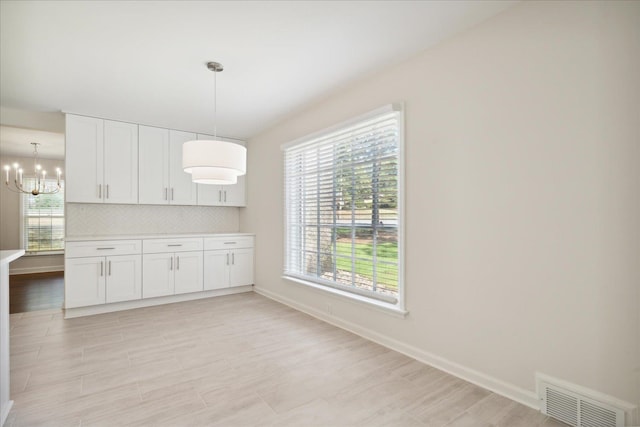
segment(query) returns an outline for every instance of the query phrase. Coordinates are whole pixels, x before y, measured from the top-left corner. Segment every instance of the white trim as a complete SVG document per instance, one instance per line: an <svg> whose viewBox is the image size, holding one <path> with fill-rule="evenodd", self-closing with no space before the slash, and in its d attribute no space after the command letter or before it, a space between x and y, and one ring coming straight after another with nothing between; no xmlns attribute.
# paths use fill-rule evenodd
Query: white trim
<svg viewBox="0 0 640 427"><path fill-rule="evenodd" d="M364 327L329 315L317 309L282 296L260 287L254 285L254 292L293 308L340 328L346 330L424 363L503 396L537 410L541 409L536 393L505 382L496 378L410 345L396 340Z"/></svg>
<svg viewBox="0 0 640 427"><path fill-rule="evenodd" d="M405 180L405 107L404 103L392 104L400 112L398 123L399 136L398 141L398 173L397 177L398 193L398 201L397 205L398 211L398 222L397 235L398 243L397 252L398 283L397 304L404 310L406 306L405 260Z"/></svg>
<svg viewBox="0 0 640 427"><path fill-rule="evenodd" d="M393 112L403 112L404 108L403 103L391 103L393 104L388 104L381 107L360 115L344 121L337 124L306 135L289 142L280 145L281 150L285 150L298 144L330 134L357 123L383 114Z"/></svg>
<svg viewBox="0 0 640 427"><path fill-rule="evenodd" d="M401 308L397 305L363 295L333 287L298 278L293 276L283 275L282 278L289 281L307 286L312 289L315 290L328 293L332 295L336 295L349 300L369 305L369 306L385 313L404 318L409 312Z"/></svg>
<svg viewBox="0 0 640 427"><path fill-rule="evenodd" d="M31 267L14 268L10 268L10 275L18 275L25 274L38 273L53 272L64 271L64 264L60 265Z"/></svg>
<svg viewBox="0 0 640 427"><path fill-rule="evenodd" d="M70 308L64 310L64 319L121 311L159 305L188 301L247 292L252 292L252 285L243 286L223 289L167 296L114 303L84 307Z"/></svg>
<svg viewBox="0 0 640 427"><path fill-rule="evenodd" d="M2 412L0 415L0 426L3 426L8 417L9 414L14 402L13 400L8 400L2 408Z"/></svg>
<svg viewBox="0 0 640 427"><path fill-rule="evenodd" d="M25 250L25 254L22 256L24 257L32 257L49 256L64 255L64 250L56 250L52 251L47 251L27 252Z"/></svg>

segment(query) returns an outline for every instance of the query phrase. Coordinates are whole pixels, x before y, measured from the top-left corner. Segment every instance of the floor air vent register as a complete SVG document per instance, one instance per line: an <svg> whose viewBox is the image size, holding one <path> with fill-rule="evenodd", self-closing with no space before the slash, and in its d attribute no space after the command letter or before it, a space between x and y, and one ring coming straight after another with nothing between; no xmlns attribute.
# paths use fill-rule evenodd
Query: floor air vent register
<svg viewBox="0 0 640 427"><path fill-rule="evenodd" d="M538 385L538 392L541 403L541 410L544 414L575 427L625 427L625 412L624 410L588 397L581 394L556 385L543 380L539 380Z"/></svg>

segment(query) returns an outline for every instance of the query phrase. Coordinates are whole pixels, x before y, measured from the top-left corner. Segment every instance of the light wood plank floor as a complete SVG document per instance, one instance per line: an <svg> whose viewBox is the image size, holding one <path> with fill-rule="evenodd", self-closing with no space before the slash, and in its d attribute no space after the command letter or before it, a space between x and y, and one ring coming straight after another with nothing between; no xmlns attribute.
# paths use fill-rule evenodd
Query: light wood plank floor
<svg viewBox="0 0 640 427"><path fill-rule="evenodd" d="M11 314L11 390L15 403L8 420L7 426L105 426L128 425L171 426L481 426L562 426L533 410L371 342L253 293L228 296L68 320L57 310Z"/></svg>

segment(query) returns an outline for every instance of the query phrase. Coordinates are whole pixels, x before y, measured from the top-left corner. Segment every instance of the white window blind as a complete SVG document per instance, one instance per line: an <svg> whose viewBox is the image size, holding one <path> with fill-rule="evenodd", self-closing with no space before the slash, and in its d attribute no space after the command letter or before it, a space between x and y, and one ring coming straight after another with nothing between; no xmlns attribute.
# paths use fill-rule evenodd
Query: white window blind
<svg viewBox="0 0 640 427"><path fill-rule="evenodd" d="M401 288L399 251L400 201L400 164L401 113L390 106L384 110L319 136L311 137L284 147L285 207L285 275L384 301L397 305Z"/></svg>
<svg viewBox="0 0 640 427"><path fill-rule="evenodd" d="M61 189L58 193L52 194L42 194L35 196L28 194L22 194L22 218L23 222L22 227L24 248L27 253L34 253L64 250L64 184L61 180ZM26 188L32 188L34 185L33 178L23 180Z"/></svg>

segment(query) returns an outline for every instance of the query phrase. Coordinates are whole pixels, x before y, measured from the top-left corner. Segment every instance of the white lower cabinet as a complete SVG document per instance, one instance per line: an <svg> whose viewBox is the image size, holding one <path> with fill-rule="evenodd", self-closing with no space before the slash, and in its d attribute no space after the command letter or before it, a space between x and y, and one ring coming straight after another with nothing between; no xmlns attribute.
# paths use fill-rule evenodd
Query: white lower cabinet
<svg viewBox="0 0 640 427"><path fill-rule="evenodd" d="M252 285L254 281L253 270L254 251L248 247L243 249L205 251L204 284L204 289L209 290L240 286Z"/></svg>
<svg viewBox="0 0 640 427"><path fill-rule="evenodd" d="M175 294L178 294L203 291L203 254L202 250L197 252L183 252L175 254L175 261L176 267L175 272Z"/></svg>
<svg viewBox="0 0 640 427"><path fill-rule="evenodd" d="M142 298L142 288L141 255L121 255L120 256L75 258L67 259L65 263L65 307L70 308L94 305L138 299Z"/></svg>
<svg viewBox="0 0 640 427"><path fill-rule="evenodd" d="M254 252L253 248L246 248L242 249L235 249L231 251L231 263L229 269L229 286L232 287L250 285L254 284L254 277L253 273L254 269Z"/></svg>
<svg viewBox="0 0 640 427"><path fill-rule="evenodd" d="M177 239L149 239L143 241L143 297L147 298L203 291L203 238L197 238Z"/></svg>
<svg viewBox="0 0 640 427"><path fill-rule="evenodd" d="M65 308L70 308L103 304L106 302L105 296L104 257L93 257L89 258L65 259Z"/></svg>
<svg viewBox="0 0 640 427"><path fill-rule="evenodd" d="M143 257L143 276L144 280L143 289L143 297L147 298L202 291L203 289L203 255L202 251L193 251L189 252L146 254Z"/></svg>
<svg viewBox="0 0 640 427"><path fill-rule="evenodd" d="M241 286L252 285L254 282L254 260L253 237L244 237L238 238L206 238L204 244L204 290L210 290Z"/></svg>
<svg viewBox="0 0 640 427"><path fill-rule="evenodd" d="M173 254L159 253L161 254L145 254L143 257L143 298L147 298L170 295L174 295L174 276L172 264L173 260Z"/></svg>
<svg viewBox="0 0 640 427"><path fill-rule="evenodd" d="M254 281L254 250L253 235L225 235L225 237L150 238L139 240L111 240L89 241L67 239L65 253L65 308L69 309L206 291L251 285Z"/></svg>
<svg viewBox="0 0 640 427"><path fill-rule="evenodd" d="M140 299L142 298L142 255L122 255L118 256L106 257L105 262L106 292L106 303L110 303Z"/></svg>

